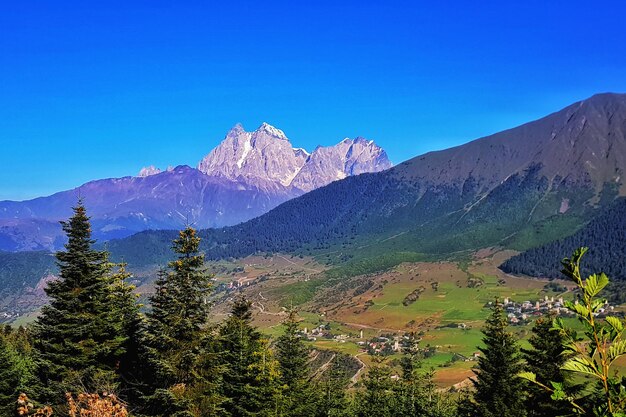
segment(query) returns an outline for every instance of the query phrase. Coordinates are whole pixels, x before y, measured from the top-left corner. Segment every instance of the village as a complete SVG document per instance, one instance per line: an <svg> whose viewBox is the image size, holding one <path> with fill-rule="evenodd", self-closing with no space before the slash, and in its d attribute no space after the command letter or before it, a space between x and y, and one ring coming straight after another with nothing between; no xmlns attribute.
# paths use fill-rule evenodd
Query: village
<svg viewBox="0 0 626 417"><path fill-rule="evenodd" d="M566 301L561 297L558 298L545 296L543 299L534 301L524 301L520 303L512 300L508 297L505 297L502 304L507 315L508 322L512 325L524 325L530 323L533 317L536 318L546 314L551 314L557 316L566 317L575 315L565 305ZM597 312L595 316L602 318L609 312L613 312L615 307L611 305L606 300L604 304ZM485 305L486 308L491 308L494 302L490 302ZM574 305L578 304L578 300L574 300Z"/></svg>

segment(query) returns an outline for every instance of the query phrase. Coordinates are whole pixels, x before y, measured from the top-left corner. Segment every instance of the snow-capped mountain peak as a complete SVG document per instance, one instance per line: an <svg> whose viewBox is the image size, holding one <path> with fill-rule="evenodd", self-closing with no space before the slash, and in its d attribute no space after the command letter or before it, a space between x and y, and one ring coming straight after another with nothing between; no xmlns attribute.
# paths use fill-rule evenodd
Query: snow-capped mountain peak
<svg viewBox="0 0 626 417"><path fill-rule="evenodd" d="M263 122L259 128L258 127L257 132L262 131L268 134L273 137L285 140L288 140L284 132L281 130L265 122Z"/></svg>
<svg viewBox="0 0 626 417"><path fill-rule="evenodd" d="M221 143L199 163L198 169L208 175L243 180L254 185L294 188L300 191L309 191L338 179L364 172L374 172L389 168L391 164L383 150L372 142L362 138L351 139L347 138L336 145L328 147L317 147L311 154L302 148L294 148L282 130L264 122L257 130L248 133L239 123L232 128Z"/></svg>
<svg viewBox="0 0 626 417"><path fill-rule="evenodd" d="M357 173L384 169L391 165L382 150L374 145L369 146L358 140L346 140L335 146L317 148L310 154L302 148L294 148L283 131L264 122L257 130L248 133L241 124L233 125L220 144L201 160L196 169L182 164L162 170L153 165L142 168L137 177L115 178L91 181L81 186L81 194L85 197L92 220L94 237L101 240L124 237L146 229L177 229L190 220L199 228L233 225L261 215L286 201L316 188ZM64 243L62 230L57 220L69 217L77 194L77 190L68 190L50 196L23 202L0 202L0 250L59 249Z"/></svg>

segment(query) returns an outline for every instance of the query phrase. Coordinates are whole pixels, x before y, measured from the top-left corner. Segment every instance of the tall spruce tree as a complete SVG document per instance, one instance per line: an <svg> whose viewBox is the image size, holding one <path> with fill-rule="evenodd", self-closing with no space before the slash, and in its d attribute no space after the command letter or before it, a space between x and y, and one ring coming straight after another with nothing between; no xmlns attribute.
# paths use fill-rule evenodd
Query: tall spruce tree
<svg viewBox="0 0 626 417"><path fill-rule="evenodd" d="M279 417L289 415L284 412L283 394L288 388L281 383L281 379L280 366L269 346L269 341L266 339L261 339L257 349L252 355L252 362L249 367L251 377L245 388L245 394L242 402L246 405L246 415L250 416L267 417ZM306 416L309 414L297 414L300 416Z"/></svg>
<svg viewBox="0 0 626 417"><path fill-rule="evenodd" d="M340 369L338 357L336 355L330 365L329 369L322 374L321 380L318 384L320 395L319 401L316 406L316 411L314 415L317 417L348 417L352 415L351 405L346 394L349 382L349 377Z"/></svg>
<svg viewBox="0 0 626 417"><path fill-rule="evenodd" d="M281 377L281 381L286 387L284 402L284 416L297 416L312 415L315 404L315 391L309 381L308 350L299 334L299 319L297 311L292 308L288 311L288 315L283 323L284 327L284 332L278 339L276 343L277 358L280 365Z"/></svg>
<svg viewBox="0 0 626 417"><path fill-rule="evenodd" d="M419 347L419 339L415 333L411 332L407 336L404 342L403 355L400 360L401 374L401 380L396 388L397 410L397 416L411 416L445 417L455 415L454 404L438 392L433 381L434 370L424 371L421 366L421 361L423 354Z"/></svg>
<svg viewBox="0 0 626 417"><path fill-rule="evenodd" d="M124 351L119 360L120 388L120 397L135 404L138 399L137 384L140 378L141 358L140 359L142 317L139 311L140 306L136 301L138 296L134 293L135 287L127 282L132 276L126 269L126 263L112 264L111 265L112 272L109 276L109 283L111 291L109 295L109 304L112 312L116 315L115 319L119 324L120 334L124 335L123 347Z"/></svg>
<svg viewBox="0 0 626 417"><path fill-rule="evenodd" d="M147 385L142 412L149 415L192 416L192 410L196 410L200 401L206 406L198 415L207 416L217 415L220 411L221 400L215 382L221 377L216 363L208 359L212 357L206 350L212 336L208 324L209 305L207 298L211 289L211 276L206 273L204 266L204 255L199 252L200 239L193 228L187 227L179 233L179 237L173 243L173 250L178 256L176 260L169 262L167 271L162 270L156 283L156 293L150 298L152 309L148 314L143 339L143 356L147 370ZM214 372L207 372L211 368Z"/></svg>
<svg viewBox="0 0 626 417"><path fill-rule="evenodd" d="M465 401L460 407L460 416L485 417L522 417L527 415L524 406L525 389L523 380L517 376L523 369L521 357L515 336L507 331L507 320L501 304L496 300L491 314L487 320L483 333L483 341L484 347L479 348L482 354L478 361L478 368L474 382L475 392L473 401Z"/></svg>
<svg viewBox="0 0 626 417"><path fill-rule="evenodd" d="M18 358L6 335L0 336L0 415L10 415L15 408L14 404L16 399L20 392L20 371L18 368Z"/></svg>
<svg viewBox="0 0 626 417"><path fill-rule="evenodd" d="M395 417L401 408L399 399L397 393L398 384L392 378L392 372L391 368L383 363L383 359L374 356L373 364L363 380L363 384L365 389L358 392L356 398L356 416L361 417L377 416L384 417Z"/></svg>
<svg viewBox="0 0 626 417"><path fill-rule="evenodd" d="M530 348L521 350L526 363L526 370L535 373L537 381L547 386L551 386L551 383L563 384L563 389L567 391L579 391L581 387L575 385L568 380L567 384L565 372L561 368L570 355L565 352L564 344L565 340L562 333L553 328L554 316L545 316L537 319L532 329L533 335L529 338ZM529 384L528 389L529 396L526 401L526 408L528 412L528 416L539 417L566 416L572 414L574 408L566 401L556 401L551 398L551 393L535 384Z"/></svg>
<svg viewBox="0 0 626 417"><path fill-rule="evenodd" d="M400 361L402 376L398 399L400 404L399 415L408 416L421 415L424 410L424 405L427 399L424 393L423 378L420 372L421 363L420 365L421 354L419 347L419 340L414 332L409 333L403 349L403 355Z"/></svg>
<svg viewBox="0 0 626 417"><path fill-rule="evenodd" d="M256 362L263 359L263 355L258 354L262 349L263 340L260 333L252 324L251 302L241 295L234 299L229 317L222 323L219 329L218 342L220 362L224 367L224 375L222 387L222 391L227 400L225 407L231 417L242 417L251 415L258 410L255 400L251 399L250 391L262 381L256 374L260 368Z"/></svg>
<svg viewBox="0 0 626 417"><path fill-rule="evenodd" d="M67 222L61 222L68 239L64 251L57 252L56 257L59 270L59 279L50 283L45 290L51 301L44 306L35 326L35 346L38 352L38 372L43 384L49 389L42 395L46 401L62 402L66 391L86 390L91 391L110 389L117 379L116 369L123 354L126 336L120 333L121 321L119 314L110 305L112 291L109 278L110 267L106 252L94 250L90 224L84 205L80 202L73 208L74 214Z"/></svg>
<svg viewBox="0 0 626 417"><path fill-rule="evenodd" d="M2 387L0 391L4 397L2 403L5 407L10 401L12 411L15 407L15 401L19 394L28 392L33 393L39 393L43 388L37 377L36 370L36 353L33 347L33 336L30 329L19 326L16 330L7 325L1 337L3 340L0 357L0 384Z"/></svg>

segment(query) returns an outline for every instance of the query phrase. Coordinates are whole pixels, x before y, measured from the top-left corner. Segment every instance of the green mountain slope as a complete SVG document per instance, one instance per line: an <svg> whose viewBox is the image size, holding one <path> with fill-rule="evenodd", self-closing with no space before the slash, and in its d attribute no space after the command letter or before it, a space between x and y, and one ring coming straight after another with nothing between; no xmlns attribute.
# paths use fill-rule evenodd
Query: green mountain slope
<svg viewBox="0 0 626 417"><path fill-rule="evenodd" d="M544 118L458 147L422 155L381 173L362 175L335 182L282 205L262 216L237 226L202 231L204 249L210 258L240 257L259 252L284 252L326 254L338 261L390 252L405 251L442 256L494 245L518 249L530 248L571 234L616 197L626 194L623 178L626 162L626 94L601 94L563 109ZM144 265L164 262L173 233L166 231L149 231L121 240L112 241L107 245L116 257L122 257L132 265Z"/></svg>

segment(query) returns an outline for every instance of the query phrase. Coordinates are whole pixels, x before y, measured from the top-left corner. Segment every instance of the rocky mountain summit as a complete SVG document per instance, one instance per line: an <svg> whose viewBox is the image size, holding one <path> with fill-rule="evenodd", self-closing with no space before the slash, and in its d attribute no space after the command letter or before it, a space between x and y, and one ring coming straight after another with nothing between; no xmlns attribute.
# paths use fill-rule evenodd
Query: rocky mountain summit
<svg viewBox="0 0 626 417"><path fill-rule="evenodd" d="M239 124L232 128L221 143L200 161L197 168L187 166L169 167L163 170L154 166L145 167L135 176L91 181L75 189L27 201L0 201L0 249L9 251L55 249L63 245L63 236L58 221L67 218L79 195L83 198L91 216L95 237L99 240L124 237L146 229L177 229L188 223L204 228L233 225L261 215L287 200L345 177L366 172L376 172L392 167L384 150L372 142L359 138L353 140L345 139L335 146L317 148L310 154L302 148L294 148L284 132L264 122L256 131L248 132Z"/></svg>
<svg viewBox="0 0 626 417"><path fill-rule="evenodd" d="M391 168L391 164L384 150L371 141L361 138L345 139L336 145L327 147L318 146L311 154L301 148L293 148L288 139L282 131L264 123L254 132L247 132L239 124L230 130L223 142L204 158L198 165L199 170L208 175L228 178L234 180L243 180L257 184L271 183L293 188L300 191L307 192L348 176L369 172L376 172Z"/></svg>

